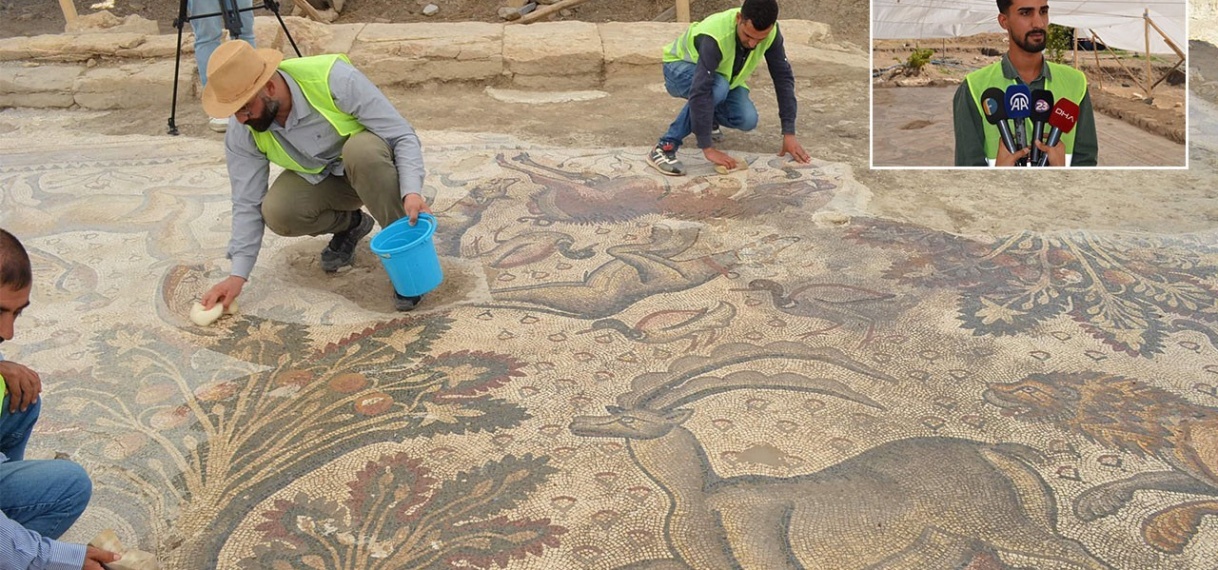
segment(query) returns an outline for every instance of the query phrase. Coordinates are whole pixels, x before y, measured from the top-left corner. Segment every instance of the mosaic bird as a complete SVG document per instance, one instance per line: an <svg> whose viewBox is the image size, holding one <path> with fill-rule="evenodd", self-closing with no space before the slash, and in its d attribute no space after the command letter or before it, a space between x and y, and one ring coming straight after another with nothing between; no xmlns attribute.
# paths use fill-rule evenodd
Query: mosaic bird
<svg viewBox="0 0 1218 570"><path fill-rule="evenodd" d="M865 328L860 346L866 346L871 340L874 330L874 318L856 307L862 303L893 299L895 294L882 293L863 288L831 283L811 283L794 288L788 293L782 284L768 279L758 279L749 282L747 289L736 289L742 291L767 291L776 309L788 315L821 319L833 322L832 326L801 334L801 339L823 334L851 323L862 324Z"/></svg>
<svg viewBox="0 0 1218 570"><path fill-rule="evenodd" d="M680 341L689 341L691 345L685 350L692 351L697 347L712 344L736 316L736 308L732 304L720 301L715 307L690 310L665 310L657 311L643 317L632 326L627 325L622 321L615 318L596 320L588 330L580 331L580 334L604 330L612 330L618 332L630 340L650 344L665 344Z"/></svg>

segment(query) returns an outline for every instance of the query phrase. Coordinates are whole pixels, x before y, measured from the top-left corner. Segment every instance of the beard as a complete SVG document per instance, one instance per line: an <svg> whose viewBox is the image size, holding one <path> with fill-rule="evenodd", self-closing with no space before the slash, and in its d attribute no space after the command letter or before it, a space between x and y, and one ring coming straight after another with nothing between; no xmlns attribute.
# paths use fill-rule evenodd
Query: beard
<svg viewBox="0 0 1218 570"><path fill-rule="evenodd" d="M1031 53L1037 53L1041 52L1046 48L1047 40L1047 32L1043 30L1038 29L1030 31L1021 38L1011 37L1019 47L1025 51ZM1029 38L1035 33L1041 34L1038 40L1034 40Z"/></svg>
<svg viewBox="0 0 1218 570"><path fill-rule="evenodd" d="M245 124L251 128L259 132L264 132L270 127L276 116L280 107L279 102L264 95L260 95L264 107L263 111L258 117L247 120Z"/></svg>

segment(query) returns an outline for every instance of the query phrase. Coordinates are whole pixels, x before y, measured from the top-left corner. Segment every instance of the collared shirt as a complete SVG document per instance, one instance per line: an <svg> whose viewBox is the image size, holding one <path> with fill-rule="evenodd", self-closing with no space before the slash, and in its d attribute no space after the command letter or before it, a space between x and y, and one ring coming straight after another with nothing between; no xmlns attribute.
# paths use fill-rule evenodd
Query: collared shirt
<svg viewBox="0 0 1218 570"><path fill-rule="evenodd" d="M966 80L961 83L954 96L955 166L988 166L984 147L985 135L981 117ZM1075 129L1075 141L1070 166L1097 166L1098 144L1091 100L1088 92L1079 103L1080 113ZM1041 73L1032 83L1026 84L1030 90L1043 89L1046 79L1052 79L1047 61L1042 63ZM1008 54L1004 54L1001 61L1004 77L1023 83L1017 71L1011 63Z"/></svg>
<svg viewBox="0 0 1218 570"><path fill-rule="evenodd" d="M56 570L79 570L83 567L86 549L85 545L66 543L47 538L25 528L0 512L0 568L5 569ZM9 459L0 452L0 465ZM3 354L0 354L0 362L4 361ZM0 488L0 494L5 493L4 489Z"/></svg>
<svg viewBox="0 0 1218 570"><path fill-rule="evenodd" d="M84 565L86 545L61 542L44 537L35 532L31 531L0 513L0 568L6 569L35 570L80 570Z"/></svg>
<svg viewBox="0 0 1218 570"><path fill-rule="evenodd" d="M328 81L336 106L342 111L355 117L367 130L383 139L393 150L401 197L421 192L425 175L420 143L413 129L378 88L364 74L340 59L333 64ZM232 263L231 274L248 279L261 247L265 226L261 213L261 204L268 190L270 162L258 149L248 128L231 119L225 142L228 169L232 190L232 231L227 254ZM308 182L317 184L328 176L342 176L344 172L341 153L347 137L341 137L326 118L309 104L298 84L286 73L280 72L291 94L292 108L283 125L273 122L269 129L287 152L302 167L324 169L318 174L297 173Z"/></svg>

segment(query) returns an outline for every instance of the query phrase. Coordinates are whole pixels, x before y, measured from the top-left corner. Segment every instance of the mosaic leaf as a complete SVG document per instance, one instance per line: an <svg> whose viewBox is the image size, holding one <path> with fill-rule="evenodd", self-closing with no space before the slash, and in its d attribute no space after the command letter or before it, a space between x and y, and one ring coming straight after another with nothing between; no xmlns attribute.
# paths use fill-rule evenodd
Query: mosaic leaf
<svg viewBox="0 0 1218 570"><path fill-rule="evenodd" d="M444 482L439 492L433 492L436 481L419 459L400 453L369 461L349 485L350 492L345 506L297 493L291 501L276 500L273 509L261 515L267 520L255 528L265 536L252 557L241 561L238 567L249 570L271 568L360 568L411 569L467 567L480 568L506 567L510 560L542 555L545 549L559 547L559 537L567 530L544 519L481 518L480 513L498 513L514 507L556 470L547 465L548 457L504 457ZM477 495L452 497L451 491L473 490Z"/></svg>
<svg viewBox="0 0 1218 570"><path fill-rule="evenodd" d="M1026 232L985 243L892 221L874 219L848 230L850 239L870 245L912 252L916 255L893 263L884 276L902 283L960 291L960 313L964 326L977 334L1001 336L1027 332L1036 325L1064 314L1079 322L1084 329L1114 349L1135 356L1150 357L1163 351L1166 334L1179 330L1195 330L1207 335L1218 347L1218 266L1205 264L1206 256L1218 252L1218 246L1188 237L1099 236L1083 232L1044 234Z"/></svg>

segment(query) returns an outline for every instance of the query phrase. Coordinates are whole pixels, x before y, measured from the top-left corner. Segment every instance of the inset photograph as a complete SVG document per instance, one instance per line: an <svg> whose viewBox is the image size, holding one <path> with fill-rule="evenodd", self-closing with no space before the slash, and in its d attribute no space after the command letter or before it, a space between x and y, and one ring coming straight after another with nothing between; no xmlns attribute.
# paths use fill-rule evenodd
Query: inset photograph
<svg viewBox="0 0 1218 570"><path fill-rule="evenodd" d="M1052 167L1187 168L1187 2L1183 0L1147 0L1140 2L1103 2L1055 0L872 0L872 115L871 166L875 168Z"/></svg>

